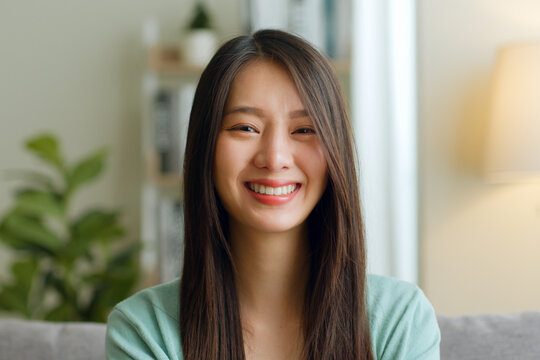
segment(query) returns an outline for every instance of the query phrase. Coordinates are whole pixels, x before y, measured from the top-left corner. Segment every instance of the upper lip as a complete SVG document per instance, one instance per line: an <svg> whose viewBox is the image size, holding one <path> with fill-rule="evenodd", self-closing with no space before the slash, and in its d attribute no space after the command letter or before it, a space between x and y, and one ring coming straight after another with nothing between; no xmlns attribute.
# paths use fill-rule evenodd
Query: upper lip
<svg viewBox="0 0 540 360"><path fill-rule="evenodd" d="M251 180L246 182L251 183L267 186L273 187L277 187L289 185L294 185L299 183L296 181L277 179L257 179L255 180Z"/></svg>

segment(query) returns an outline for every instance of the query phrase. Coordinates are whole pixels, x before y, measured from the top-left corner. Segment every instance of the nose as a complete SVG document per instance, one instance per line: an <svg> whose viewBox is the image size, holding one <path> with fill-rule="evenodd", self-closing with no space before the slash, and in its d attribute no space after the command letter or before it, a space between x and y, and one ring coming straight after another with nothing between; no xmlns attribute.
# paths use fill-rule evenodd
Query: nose
<svg viewBox="0 0 540 360"><path fill-rule="evenodd" d="M266 169L272 171L280 171L288 169L291 167L293 160L293 145L290 140L288 132L286 129L272 128L274 129L268 129L262 133L254 159L254 163L257 168Z"/></svg>

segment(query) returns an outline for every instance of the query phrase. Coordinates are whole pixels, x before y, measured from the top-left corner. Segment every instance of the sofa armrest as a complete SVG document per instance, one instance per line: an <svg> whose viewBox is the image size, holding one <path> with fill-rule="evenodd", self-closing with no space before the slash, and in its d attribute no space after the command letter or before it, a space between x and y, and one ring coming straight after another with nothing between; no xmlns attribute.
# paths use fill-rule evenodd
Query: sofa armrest
<svg viewBox="0 0 540 360"><path fill-rule="evenodd" d="M0 359L39 360L47 360L51 359L60 360L105 360L105 336L106 328L105 324L85 323L60 323L7 319L0 319Z"/></svg>

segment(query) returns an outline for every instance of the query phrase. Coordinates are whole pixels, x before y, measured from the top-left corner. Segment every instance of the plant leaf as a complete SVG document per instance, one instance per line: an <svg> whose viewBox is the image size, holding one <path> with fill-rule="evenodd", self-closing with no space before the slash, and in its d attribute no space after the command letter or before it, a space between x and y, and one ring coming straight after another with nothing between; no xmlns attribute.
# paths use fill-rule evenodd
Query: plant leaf
<svg viewBox="0 0 540 360"><path fill-rule="evenodd" d="M88 318L94 321L106 322L107 317L111 310L116 304L130 295L136 281L136 277L129 279L123 278L115 280L116 279L108 278L103 283L104 287L96 287L86 311Z"/></svg>
<svg viewBox="0 0 540 360"><path fill-rule="evenodd" d="M54 179L50 175L46 174L36 171L31 170L15 169L4 171L4 177L8 180L21 180L37 186L42 189L47 190L53 193L57 192Z"/></svg>
<svg viewBox="0 0 540 360"><path fill-rule="evenodd" d="M62 279L55 274L54 271L48 271L44 277L44 283L47 288L54 289L58 294L62 298L63 302L67 302L69 299L73 299L74 295L70 288L68 282Z"/></svg>
<svg viewBox="0 0 540 360"><path fill-rule="evenodd" d="M91 257L90 250L91 244L96 241L104 241L123 236L125 232L123 227L117 222L118 212L112 211L93 210L84 214L76 220L71 227L71 233L70 240L64 250L63 253L70 257L87 256Z"/></svg>
<svg viewBox="0 0 540 360"><path fill-rule="evenodd" d="M73 193L73 190L79 186L84 183L92 180L96 178L101 173L104 168L105 164L105 158L107 154L106 149L100 149L84 159L75 165L69 175L67 180L68 186L68 191Z"/></svg>
<svg viewBox="0 0 540 360"><path fill-rule="evenodd" d="M11 266L12 272L15 278L17 287L25 294L29 294L32 284L38 265L37 259L32 258L27 259L16 262Z"/></svg>
<svg viewBox="0 0 540 360"><path fill-rule="evenodd" d="M60 198L52 193L31 189L28 189L18 193L16 207L17 210L25 213L30 213L39 216L49 215L62 218L65 213L65 208Z"/></svg>
<svg viewBox="0 0 540 360"><path fill-rule="evenodd" d="M114 305L132 294L132 290L138 280L139 272L137 264L138 256L138 252L141 247L140 243L131 243L115 255L108 263L105 271L97 272L86 276L82 279L87 283L92 284L93 290L86 312L89 318L98 321L106 321L107 316Z"/></svg>
<svg viewBox="0 0 540 360"><path fill-rule="evenodd" d="M47 321L63 322L68 321L76 321L80 320L77 315L77 311L71 304L67 303L61 303L45 315L44 319Z"/></svg>
<svg viewBox="0 0 540 360"><path fill-rule="evenodd" d="M119 213L116 211L91 210L85 213L76 220L74 222L71 229L74 237L94 238L99 237L115 235L116 236L120 236L124 234L123 228L118 223L118 217Z"/></svg>
<svg viewBox="0 0 540 360"><path fill-rule="evenodd" d="M54 135L45 133L29 139L25 142L26 148L42 159L60 169L63 169L64 165L63 159L60 154L60 148L57 140Z"/></svg>
<svg viewBox="0 0 540 360"><path fill-rule="evenodd" d="M40 220L30 216L21 214L16 212L12 212L6 216L3 226L4 231L7 236L13 240L38 246L40 248L45 250L55 255L62 243L59 237L43 225Z"/></svg>
<svg viewBox="0 0 540 360"><path fill-rule="evenodd" d="M13 250L22 251L27 251L33 253L42 251L42 249L31 244L25 243L27 242L22 242L18 239L9 234L5 227L3 222L0 226L0 241L10 246Z"/></svg>
<svg viewBox="0 0 540 360"><path fill-rule="evenodd" d="M0 309L6 311L18 313L23 315L29 317L26 306L25 297L21 296L18 288L13 285L8 285L3 287L0 291Z"/></svg>
<svg viewBox="0 0 540 360"><path fill-rule="evenodd" d="M114 271L124 267L130 263L136 262L137 257L138 253L141 248L141 245L138 241L127 246L116 254L107 265L107 271Z"/></svg>
<svg viewBox="0 0 540 360"><path fill-rule="evenodd" d="M14 277L13 281L2 288L0 292L0 308L20 313L27 317L31 317L31 309L28 308L28 302L33 280L37 270L38 262L34 259L30 258L25 260L17 261L11 265L11 271Z"/></svg>
<svg viewBox="0 0 540 360"><path fill-rule="evenodd" d="M94 290L87 308L88 317L99 321L106 321L108 315L113 307L119 302L132 294L132 290L136 283L138 278L138 271L135 265L128 268L132 271L126 271L127 267L122 273L110 274L106 274L100 281L98 286L94 286Z"/></svg>

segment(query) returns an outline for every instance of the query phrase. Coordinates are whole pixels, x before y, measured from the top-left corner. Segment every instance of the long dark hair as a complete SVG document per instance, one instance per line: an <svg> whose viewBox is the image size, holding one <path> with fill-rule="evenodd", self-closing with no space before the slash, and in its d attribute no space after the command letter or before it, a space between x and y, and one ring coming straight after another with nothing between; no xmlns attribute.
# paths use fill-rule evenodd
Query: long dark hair
<svg viewBox="0 0 540 360"><path fill-rule="evenodd" d="M311 264L304 305L304 336L303 357L307 359L342 360L373 359L365 300L366 267L364 239L351 126L341 88L329 62L307 42L296 36L278 30L262 30L250 36L240 36L225 43L214 56L202 74L196 92L190 119L184 166L185 235L185 256L180 291L180 332L184 360L214 359L231 360L245 359L242 330L228 234L228 217L214 189L214 164L216 143L229 91L237 74L253 59L266 58L283 64L291 74L325 151L328 167L328 185L322 197L308 218L308 224Z"/></svg>

